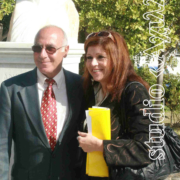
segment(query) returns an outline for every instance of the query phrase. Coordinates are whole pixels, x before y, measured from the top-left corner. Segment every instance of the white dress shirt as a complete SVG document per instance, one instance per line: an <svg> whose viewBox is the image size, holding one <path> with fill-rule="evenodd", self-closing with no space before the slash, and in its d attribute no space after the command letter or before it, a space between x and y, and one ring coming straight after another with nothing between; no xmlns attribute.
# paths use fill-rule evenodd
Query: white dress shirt
<svg viewBox="0 0 180 180"><path fill-rule="evenodd" d="M66 120L68 113L68 105L67 94L65 81L65 77L62 68L61 70L53 79L57 82L52 85L56 100L57 112L57 140L58 138L59 137ZM42 74L39 70L40 69L37 69L38 87L39 100L39 104L41 105L42 99L44 92L46 89L48 85L45 81L48 78Z"/></svg>

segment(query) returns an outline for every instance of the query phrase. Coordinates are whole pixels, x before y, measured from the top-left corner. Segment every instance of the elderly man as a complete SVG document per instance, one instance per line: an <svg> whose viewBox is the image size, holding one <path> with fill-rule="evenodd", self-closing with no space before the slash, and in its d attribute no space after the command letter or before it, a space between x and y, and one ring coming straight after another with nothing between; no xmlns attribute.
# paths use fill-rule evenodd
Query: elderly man
<svg viewBox="0 0 180 180"><path fill-rule="evenodd" d="M35 38L35 43L32 48L34 52L34 60L37 67L31 71L14 77L3 82L0 89L0 180L8 180L9 162L12 139L14 140L14 163L11 174L12 180L72 180L80 178L81 162L81 156L80 147L78 149L77 132L84 117L83 92L82 87L82 81L80 76L76 74L67 71L62 68L62 61L65 56L66 58L69 48L66 36L63 30L55 26L46 26L39 31Z"/></svg>

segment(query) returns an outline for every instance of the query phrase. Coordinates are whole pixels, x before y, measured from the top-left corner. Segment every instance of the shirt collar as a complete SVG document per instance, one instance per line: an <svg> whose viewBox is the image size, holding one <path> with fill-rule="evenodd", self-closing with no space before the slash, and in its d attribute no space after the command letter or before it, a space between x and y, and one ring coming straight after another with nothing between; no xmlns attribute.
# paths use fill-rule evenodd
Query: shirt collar
<svg viewBox="0 0 180 180"><path fill-rule="evenodd" d="M61 85L65 80L63 69L61 69L59 73L53 78L55 81L57 85L58 89L60 89ZM38 68L37 71L38 82L41 87L43 87L46 79L48 78L40 72Z"/></svg>
<svg viewBox="0 0 180 180"><path fill-rule="evenodd" d="M104 96L101 84L99 83L95 85L94 88L95 100L96 106L100 106L105 100L108 96L110 94L107 92L106 96Z"/></svg>

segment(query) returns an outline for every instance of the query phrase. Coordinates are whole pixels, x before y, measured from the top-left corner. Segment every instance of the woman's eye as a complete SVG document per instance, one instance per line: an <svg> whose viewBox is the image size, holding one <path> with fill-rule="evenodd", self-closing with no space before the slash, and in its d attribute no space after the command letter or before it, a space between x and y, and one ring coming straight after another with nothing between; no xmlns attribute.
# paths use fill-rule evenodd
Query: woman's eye
<svg viewBox="0 0 180 180"><path fill-rule="evenodd" d="M90 56L86 57L86 60L89 60L94 59Z"/></svg>
<svg viewBox="0 0 180 180"><path fill-rule="evenodd" d="M100 55L99 57L98 55L98 59L104 59L105 57Z"/></svg>

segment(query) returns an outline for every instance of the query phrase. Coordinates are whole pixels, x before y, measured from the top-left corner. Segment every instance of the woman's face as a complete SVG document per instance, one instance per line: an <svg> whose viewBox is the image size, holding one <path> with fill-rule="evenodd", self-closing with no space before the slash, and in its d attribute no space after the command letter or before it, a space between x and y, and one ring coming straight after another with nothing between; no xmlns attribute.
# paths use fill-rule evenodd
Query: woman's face
<svg viewBox="0 0 180 180"><path fill-rule="evenodd" d="M102 86L106 84L110 74L111 65L110 61L107 57L107 55L104 49L99 45L95 45L97 46L92 46L88 47L86 57L86 66L89 72L95 81L100 82Z"/></svg>

